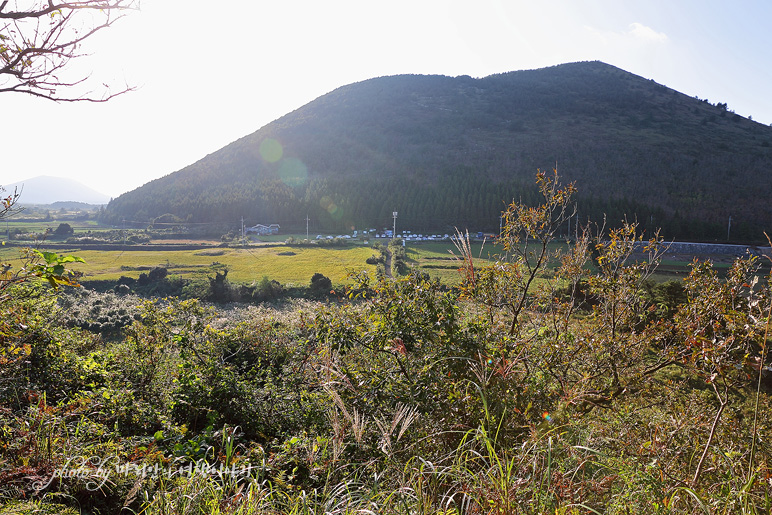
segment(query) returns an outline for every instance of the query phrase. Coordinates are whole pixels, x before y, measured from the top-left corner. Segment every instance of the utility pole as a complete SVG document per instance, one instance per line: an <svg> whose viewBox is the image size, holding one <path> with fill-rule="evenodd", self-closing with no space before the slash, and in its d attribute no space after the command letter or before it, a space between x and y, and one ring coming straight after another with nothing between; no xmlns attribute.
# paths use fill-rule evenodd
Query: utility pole
<svg viewBox="0 0 772 515"><path fill-rule="evenodd" d="M393 234L392 238L395 239L396 237L396 220L398 213L399 212L395 211L393 213Z"/></svg>
<svg viewBox="0 0 772 515"><path fill-rule="evenodd" d="M309 223L310 219L307 213L306 222L306 240L310 239L309 238Z"/></svg>
<svg viewBox="0 0 772 515"><path fill-rule="evenodd" d="M728 221L727 236L727 241L731 240L730 239L730 234L731 224L732 218L730 214Z"/></svg>
<svg viewBox="0 0 772 515"><path fill-rule="evenodd" d="M241 219L241 242L243 246L245 243L244 223L244 220L242 216Z"/></svg>

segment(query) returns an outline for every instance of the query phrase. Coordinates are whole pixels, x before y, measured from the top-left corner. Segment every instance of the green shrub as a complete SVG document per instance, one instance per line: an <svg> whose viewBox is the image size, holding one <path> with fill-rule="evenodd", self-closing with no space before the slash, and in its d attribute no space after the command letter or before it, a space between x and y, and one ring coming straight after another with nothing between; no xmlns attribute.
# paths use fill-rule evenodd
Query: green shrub
<svg viewBox="0 0 772 515"><path fill-rule="evenodd" d="M310 283L310 287L312 292L317 293L321 293L328 292L332 289L332 284L331 280L327 277L320 273L315 273L312 277Z"/></svg>

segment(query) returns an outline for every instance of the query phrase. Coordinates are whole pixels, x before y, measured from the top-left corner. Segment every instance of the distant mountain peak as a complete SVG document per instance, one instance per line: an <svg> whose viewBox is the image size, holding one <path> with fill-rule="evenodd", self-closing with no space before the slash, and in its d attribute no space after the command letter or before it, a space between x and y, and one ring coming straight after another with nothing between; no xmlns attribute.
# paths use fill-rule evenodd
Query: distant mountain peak
<svg viewBox="0 0 772 515"><path fill-rule="evenodd" d="M10 184L0 184L8 192L13 192L15 188L21 193L19 204L52 204L56 202L78 202L96 205L109 203L110 197L72 179L42 175Z"/></svg>

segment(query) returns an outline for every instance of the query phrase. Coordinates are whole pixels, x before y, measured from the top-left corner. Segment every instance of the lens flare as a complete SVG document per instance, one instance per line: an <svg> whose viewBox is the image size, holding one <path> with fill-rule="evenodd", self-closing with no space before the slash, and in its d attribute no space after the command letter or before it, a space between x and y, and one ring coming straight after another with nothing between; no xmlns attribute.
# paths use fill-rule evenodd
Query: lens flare
<svg viewBox="0 0 772 515"><path fill-rule="evenodd" d="M267 138L261 142L259 146L259 152L262 158L266 161L272 163L278 162L283 157L283 146L276 140L271 138Z"/></svg>
<svg viewBox="0 0 772 515"><path fill-rule="evenodd" d="M305 185L308 179L308 170L305 164L299 159L290 157L290 158L283 159L279 167L278 174L282 181L289 186L294 187Z"/></svg>
<svg viewBox="0 0 772 515"><path fill-rule="evenodd" d="M552 421L552 419L550 415L546 410L542 415L543 419L549 423L553 422Z"/></svg>
<svg viewBox="0 0 772 515"><path fill-rule="evenodd" d="M340 220L343 214L342 211L329 196L323 196L320 200L320 206L324 209L330 214L332 218L336 220Z"/></svg>

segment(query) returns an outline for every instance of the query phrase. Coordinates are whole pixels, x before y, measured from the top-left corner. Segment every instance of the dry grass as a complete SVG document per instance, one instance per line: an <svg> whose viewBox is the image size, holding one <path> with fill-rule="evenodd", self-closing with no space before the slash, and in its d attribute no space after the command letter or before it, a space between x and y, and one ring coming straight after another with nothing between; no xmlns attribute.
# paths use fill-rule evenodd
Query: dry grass
<svg viewBox="0 0 772 515"><path fill-rule="evenodd" d="M284 284L307 285L314 273L322 273L338 284L346 282L349 271L366 269L374 271L375 267L364 262L372 253L372 249L364 247L336 248L291 248L294 255L283 255L290 247L255 247L243 249L218 249L218 256L198 250L176 251L116 251L74 250L66 252L83 258L87 263L71 267L84 274L84 280L116 280L123 275L137 278L141 272L159 266L167 267L170 273L186 278L208 275L213 275L212 266L223 265L229 269L228 279L236 283L250 283L261 280L265 276ZM18 265L18 249L1 249L0 260Z"/></svg>

